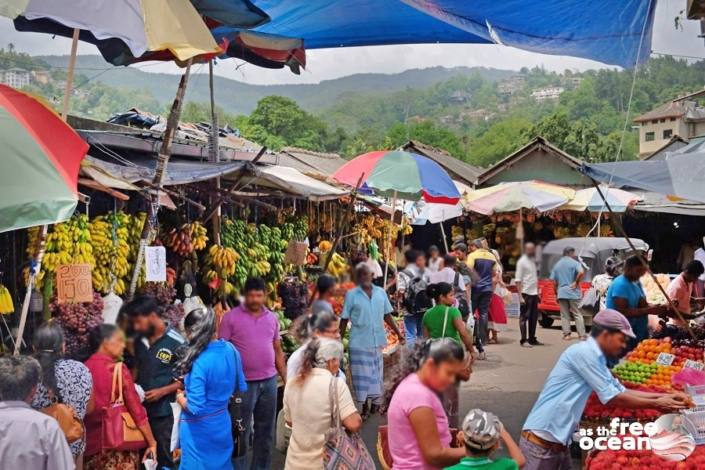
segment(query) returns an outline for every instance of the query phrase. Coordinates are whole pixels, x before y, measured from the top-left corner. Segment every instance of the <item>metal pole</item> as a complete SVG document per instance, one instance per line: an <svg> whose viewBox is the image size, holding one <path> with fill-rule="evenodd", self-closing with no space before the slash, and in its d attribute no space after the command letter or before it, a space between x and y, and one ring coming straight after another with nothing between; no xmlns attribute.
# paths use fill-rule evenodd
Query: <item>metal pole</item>
<svg viewBox="0 0 705 470"><path fill-rule="evenodd" d="M394 216L396 207L397 199L397 191L395 190L393 194L391 215L390 218L390 227L388 233L388 239L386 245L386 258L384 275L383 280L384 285L386 289L388 272L389 268L389 264L391 260L391 257L389 252L391 248L391 226L394 222Z"/></svg>
<svg viewBox="0 0 705 470"><path fill-rule="evenodd" d="M14 344L14 355L19 355L26 323L31 295L37 275L40 269L45 250L45 243L48 230L48 225L43 225L38 235L36 256L31 264L29 277L21 312L20 321L18 327L17 337ZM66 122L70 106L70 100L75 69L78 42L80 33L80 29L74 28L73 33L70 58L67 73L65 91L63 99L61 117Z"/></svg>
<svg viewBox="0 0 705 470"><path fill-rule="evenodd" d="M209 85L211 112L211 122L210 145L209 149L210 153L210 162L220 162L219 153L219 128L218 117L216 112L214 92L214 81L213 58L209 62ZM213 219L213 231L214 241L217 245L221 244L220 230L221 212L221 204L215 208ZM220 190L221 184L220 177L217 177L215 181L216 190Z"/></svg>

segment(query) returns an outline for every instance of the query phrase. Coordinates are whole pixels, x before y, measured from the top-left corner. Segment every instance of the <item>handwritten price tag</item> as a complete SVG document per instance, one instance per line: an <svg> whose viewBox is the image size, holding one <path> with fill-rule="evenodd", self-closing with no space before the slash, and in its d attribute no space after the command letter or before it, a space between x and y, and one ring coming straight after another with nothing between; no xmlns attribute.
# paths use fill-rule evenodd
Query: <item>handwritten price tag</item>
<svg viewBox="0 0 705 470"><path fill-rule="evenodd" d="M660 365L669 366L672 364L675 359L675 355L661 352L658 356L656 360L656 363Z"/></svg>
<svg viewBox="0 0 705 470"><path fill-rule="evenodd" d="M684 363L684 368L689 368L701 371L705 369L705 364L696 361L690 360L686 360L685 365Z"/></svg>

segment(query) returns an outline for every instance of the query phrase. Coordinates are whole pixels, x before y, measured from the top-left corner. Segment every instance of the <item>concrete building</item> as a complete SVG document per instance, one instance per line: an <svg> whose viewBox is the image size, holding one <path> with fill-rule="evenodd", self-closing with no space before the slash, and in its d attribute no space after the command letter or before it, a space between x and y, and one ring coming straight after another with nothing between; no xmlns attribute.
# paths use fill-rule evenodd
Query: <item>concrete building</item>
<svg viewBox="0 0 705 470"><path fill-rule="evenodd" d="M564 91L564 87L553 86L555 87L548 87L534 90L531 95L537 102L540 102L552 100L557 100Z"/></svg>
<svg viewBox="0 0 705 470"><path fill-rule="evenodd" d="M48 71L44 70L32 70L30 73L33 82L43 85L47 85L51 81L51 77Z"/></svg>
<svg viewBox="0 0 705 470"><path fill-rule="evenodd" d="M686 139L705 134L705 107L699 105L694 99L705 94L705 90L684 96L662 105L653 110L635 118L634 121L639 128L639 157L643 158L654 153L668 143L673 137L677 136Z"/></svg>
<svg viewBox="0 0 705 470"><path fill-rule="evenodd" d="M515 75L498 83L497 88L498 93L506 95L512 95L522 90L526 82L526 78L521 75Z"/></svg>
<svg viewBox="0 0 705 470"><path fill-rule="evenodd" d="M1 71L0 72L0 82L13 88L19 89L29 85L31 80L31 75L29 71L19 68L13 68Z"/></svg>

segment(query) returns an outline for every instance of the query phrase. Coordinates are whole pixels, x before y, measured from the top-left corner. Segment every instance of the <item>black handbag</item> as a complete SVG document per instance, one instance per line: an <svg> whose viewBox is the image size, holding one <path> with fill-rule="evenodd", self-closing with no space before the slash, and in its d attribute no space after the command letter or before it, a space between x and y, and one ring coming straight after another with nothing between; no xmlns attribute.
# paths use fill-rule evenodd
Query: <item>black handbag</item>
<svg viewBox="0 0 705 470"><path fill-rule="evenodd" d="M231 427L234 444L232 457L236 458L241 457L246 455L250 447L248 442L246 442L246 433L248 423L245 423L243 415L243 406L244 394L238 391L233 394L229 403L229 411L231 419Z"/></svg>

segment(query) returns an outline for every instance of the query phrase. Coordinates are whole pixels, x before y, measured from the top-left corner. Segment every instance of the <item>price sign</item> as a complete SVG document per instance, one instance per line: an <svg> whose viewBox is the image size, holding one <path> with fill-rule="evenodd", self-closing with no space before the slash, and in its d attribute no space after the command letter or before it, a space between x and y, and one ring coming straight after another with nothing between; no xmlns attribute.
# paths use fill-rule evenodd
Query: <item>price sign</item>
<svg viewBox="0 0 705 470"><path fill-rule="evenodd" d="M145 247L146 280L150 282L166 282L166 254L165 247L161 246L152 246L150 247Z"/></svg>
<svg viewBox="0 0 705 470"><path fill-rule="evenodd" d="M702 371L705 369L705 364L702 363L697 361L690 360L686 360L685 365L684 363L684 368L689 368Z"/></svg>
<svg viewBox="0 0 705 470"><path fill-rule="evenodd" d="M656 363L660 365L669 366L672 364L675 359L675 355L661 352L658 356L656 360Z"/></svg>
<svg viewBox="0 0 705 470"><path fill-rule="evenodd" d="M80 303L93 301L93 294L91 268L91 264L72 264L70 265L59 265L56 269L56 277L57 297L58 303Z"/></svg>

